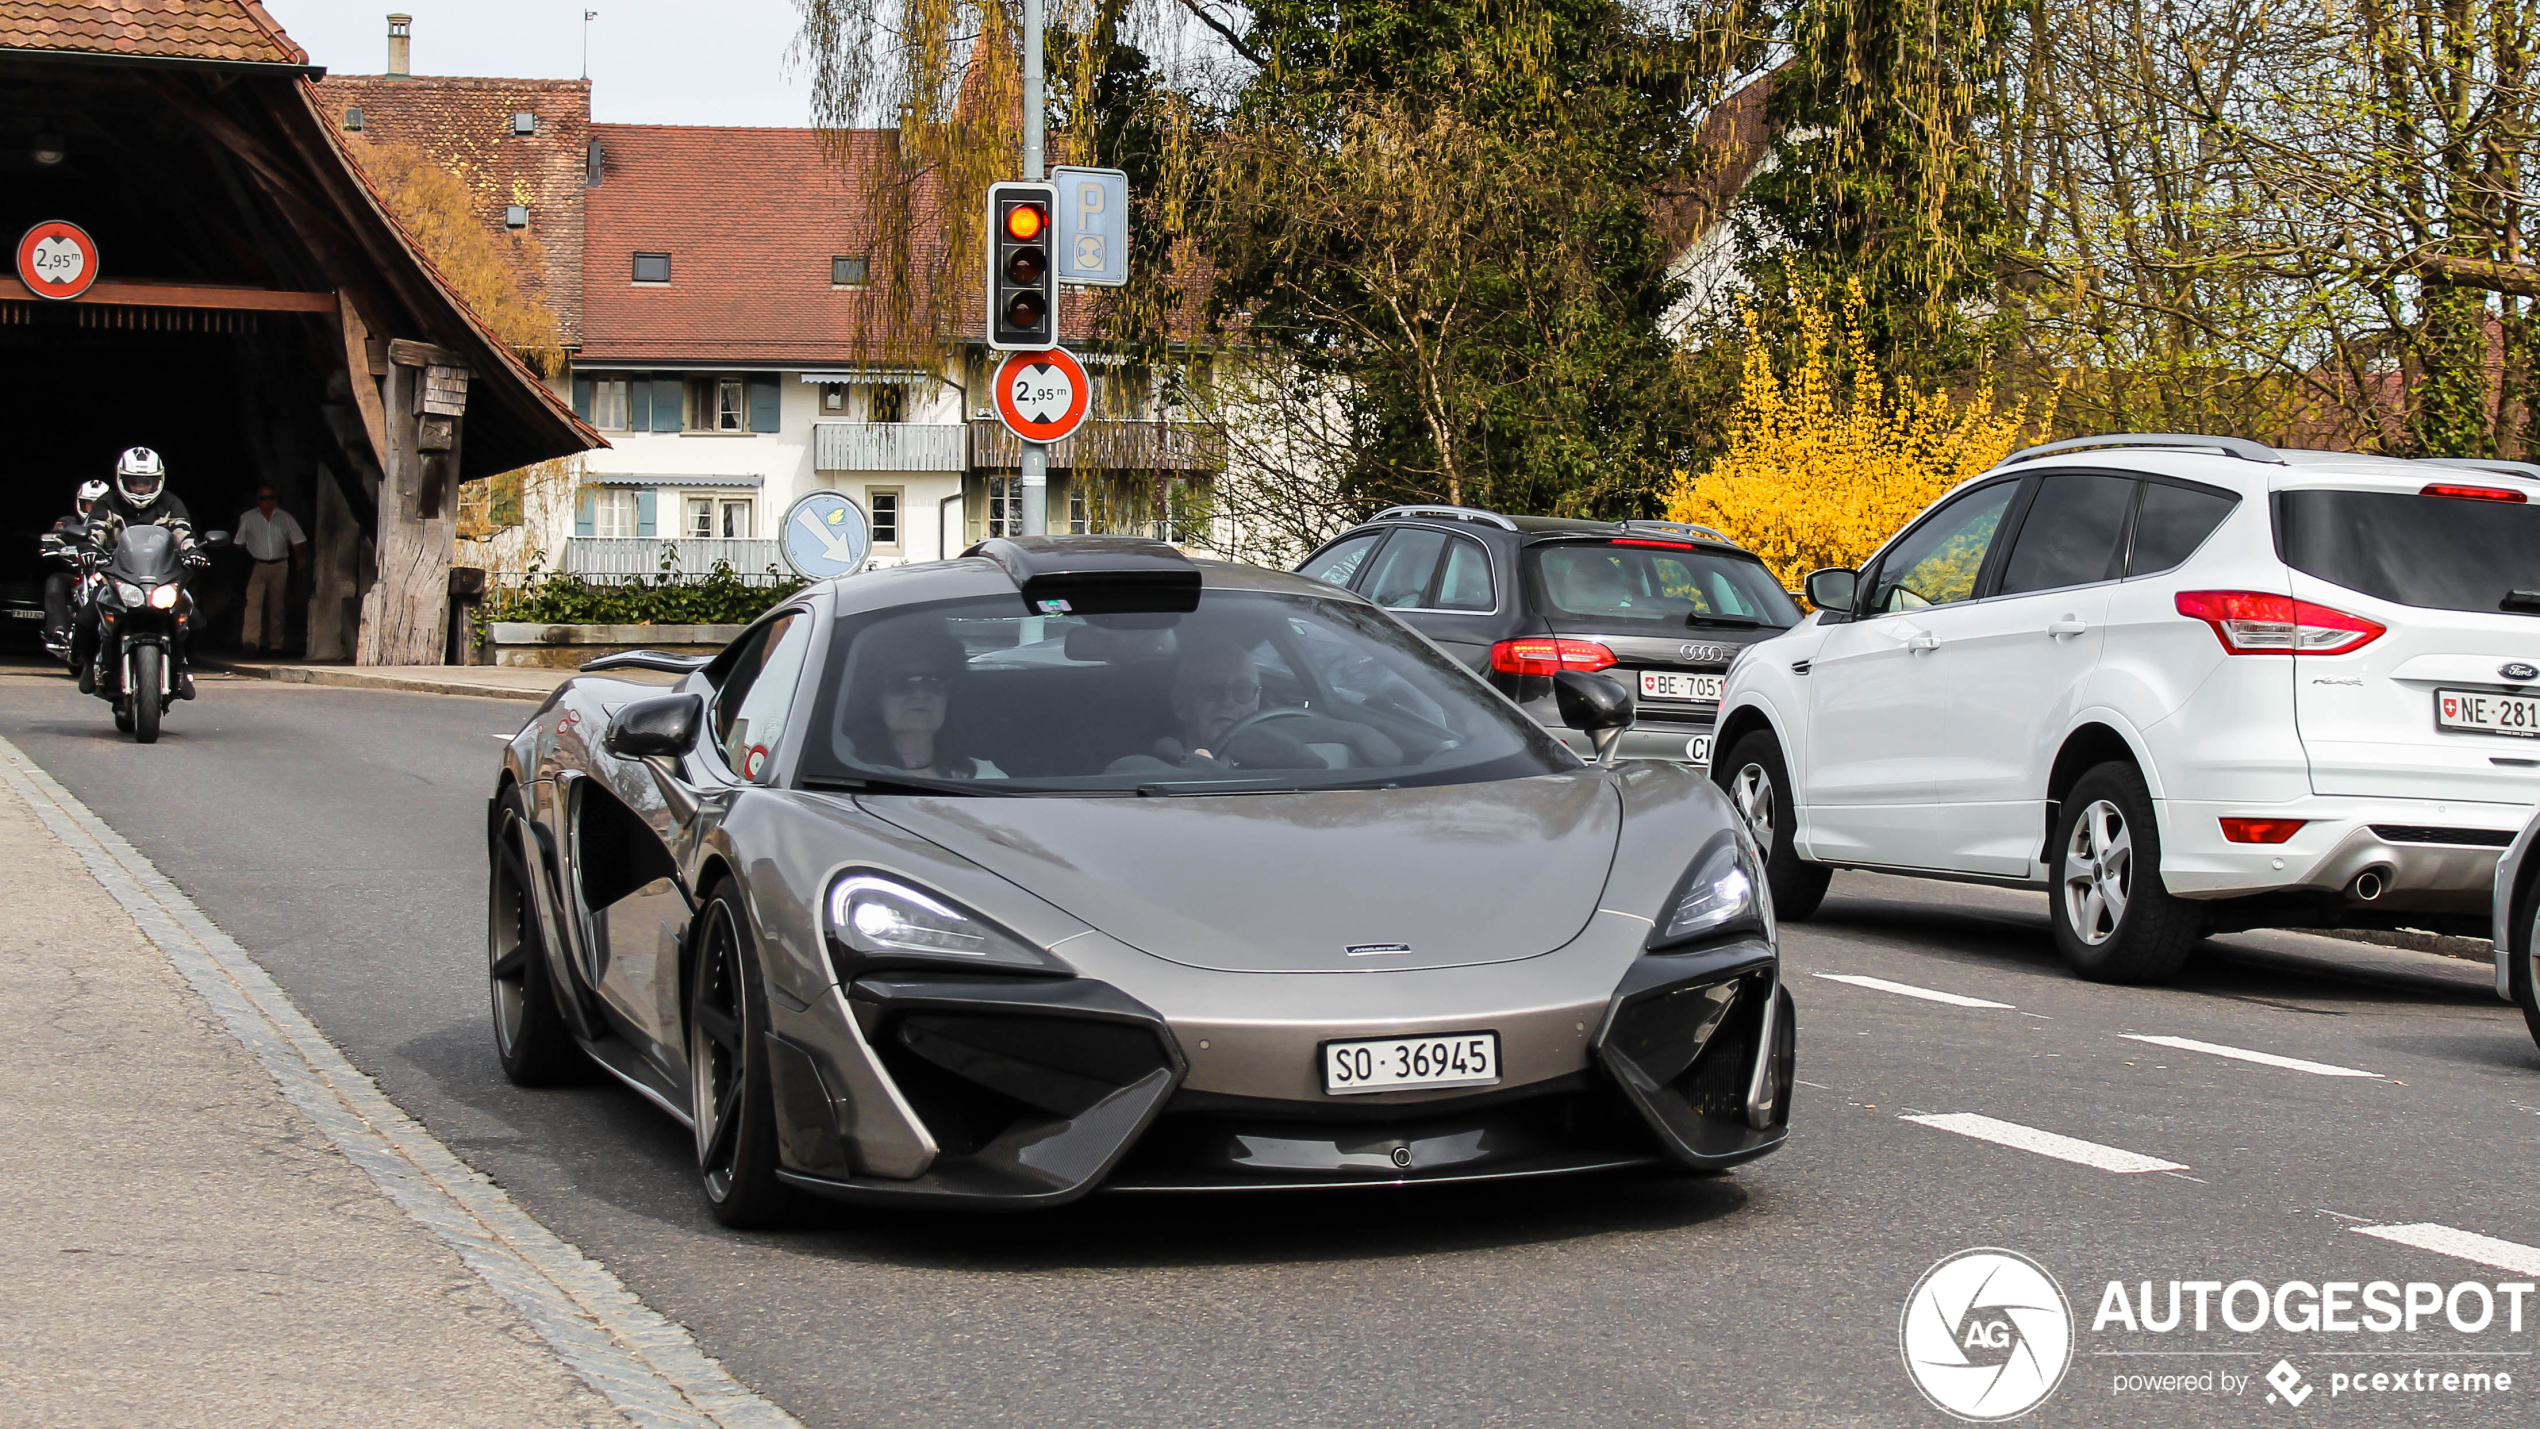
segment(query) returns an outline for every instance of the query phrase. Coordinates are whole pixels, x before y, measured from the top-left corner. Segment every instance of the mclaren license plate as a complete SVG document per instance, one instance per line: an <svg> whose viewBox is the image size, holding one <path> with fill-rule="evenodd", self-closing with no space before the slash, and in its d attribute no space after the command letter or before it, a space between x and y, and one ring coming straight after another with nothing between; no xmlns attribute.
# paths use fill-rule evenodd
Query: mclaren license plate
<svg viewBox="0 0 2540 1429"><path fill-rule="evenodd" d="M2458 690L2437 690L2435 694L2437 723L2440 727L2540 738L2540 698Z"/></svg>
<svg viewBox="0 0 2540 1429"><path fill-rule="evenodd" d="M1641 694L1646 698L1709 701L1721 700L1725 687L1725 676L1713 674L1688 674L1676 672L1648 670L1640 673Z"/></svg>
<svg viewBox="0 0 2540 1429"><path fill-rule="evenodd" d="M1327 1094L1344 1095L1421 1088L1492 1085L1500 1081L1498 1036L1495 1032L1481 1031L1395 1039L1326 1043L1323 1048L1323 1078Z"/></svg>

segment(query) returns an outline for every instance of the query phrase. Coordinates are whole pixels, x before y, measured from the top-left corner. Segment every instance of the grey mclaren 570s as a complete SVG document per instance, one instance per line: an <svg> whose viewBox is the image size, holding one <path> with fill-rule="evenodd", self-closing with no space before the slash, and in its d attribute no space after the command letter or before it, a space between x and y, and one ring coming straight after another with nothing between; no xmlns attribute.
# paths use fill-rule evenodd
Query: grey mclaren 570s
<svg viewBox="0 0 2540 1429"><path fill-rule="evenodd" d="M1634 702L1619 684L1577 671L1558 676L1564 717L1607 756L1583 759L1456 661L1359 596L1295 575L1187 558L1162 543L1114 537L991 539L959 559L867 572L803 588L710 658L628 651L586 665L508 744L489 812L489 966L497 1055L513 1081L552 1084L593 1061L692 1130L704 1192L724 1224L770 1225L806 1194L874 1205L991 1209L1057 1206L1089 1193L1357 1187L1529 1177L1645 1165L1713 1172L1772 1152L1787 1136L1795 1025L1754 839L1699 769L1609 758ZM677 673L670 687L610 676L608 666Z"/></svg>

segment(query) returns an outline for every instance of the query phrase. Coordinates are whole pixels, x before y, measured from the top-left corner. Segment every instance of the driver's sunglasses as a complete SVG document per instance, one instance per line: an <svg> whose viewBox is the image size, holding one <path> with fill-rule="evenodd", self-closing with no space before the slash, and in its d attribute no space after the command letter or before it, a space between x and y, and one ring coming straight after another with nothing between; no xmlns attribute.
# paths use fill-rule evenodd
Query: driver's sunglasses
<svg viewBox="0 0 2540 1429"><path fill-rule="evenodd" d="M1196 699L1208 703L1248 703L1258 698L1262 688L1257 682L1242 680L1226 679L1197 684L1194 688Z"/></svg>
<svg viewBox="0 0 2540 1429"><path fill-rule="evenodd" d="M942 674L929 671L907 671L886 676L881 685L886 694L905 695L923 691L939 694L948 691L950 680Z"/></svg>

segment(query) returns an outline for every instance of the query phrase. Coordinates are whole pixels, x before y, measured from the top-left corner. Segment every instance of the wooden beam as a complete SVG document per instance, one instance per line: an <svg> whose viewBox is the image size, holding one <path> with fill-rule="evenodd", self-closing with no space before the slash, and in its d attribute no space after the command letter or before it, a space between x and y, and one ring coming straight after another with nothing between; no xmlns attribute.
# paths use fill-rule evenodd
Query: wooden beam
<svg viewBox="0 0 2540 1429"><path fill-rule="evenodd" d="M99 280L81 295L66 301L76 304L335 314L339 303L333 292L279 290L220 285L187 285L136 280ZM41 298L13 275L0 275L0 300L65 301Z"/></svg>
<svg viewBox="0 0 2540 1429"><path fill-rule="evenodd" d="M399 365L413 367L447 366L454 367L470 367L471 363L467 355L432 343L405 339L391 339L387 345L387 355L390 362Z"/></svg>
<svg viewBox="0 0 2540 1429"><path fill-rule="evenodd" d="M340 299L340 326L344 341L348 379L370 443L373 465L383 473L387 471L389 451L383 400L375 378L368 373L367 351L373 340L366 323L347 294Z"/></svg>

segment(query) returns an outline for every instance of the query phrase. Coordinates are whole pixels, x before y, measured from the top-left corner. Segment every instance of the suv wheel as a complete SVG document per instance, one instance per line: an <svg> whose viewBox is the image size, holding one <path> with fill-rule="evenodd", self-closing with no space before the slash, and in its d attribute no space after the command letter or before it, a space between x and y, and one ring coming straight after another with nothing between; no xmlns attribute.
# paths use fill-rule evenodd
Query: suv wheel
<svg viewBox="0 0 2540 1429"><path fill-rule="evenodd" d="M2535 952L2540 949L2540 924L2540 905L2535 905L2525 933L2525 940L2520 948L2508 950L2509 988L2526 1021L2526 1025L2536 1043L2540 1043L2540 987L2535 987L2535 974L2540 972L2540 967L2535 967Z"/></svg>
<svg viewBox="0 0 2540 1429"><path fill-rule="evenodd" d="M2165 983L2176 975L2204 934L2203 910L2168 894L2161 880L2158 834L2145 782L2133 764L2111 762L2088 771L2065 796L2060 809L2051 878L2056 943L2069 966L2082 977L2099 982Z"/></svg>
<svg viewBox="0 0 2540 1429"><path fill-rule="evenodd" d="M1765 873L1777 919L1804 920L1817 910L1830 884L1831 870L1799 859L1791 837L1796 825L1792 786L1777 739L1761 730L1743 736L1724 759L1714 759L1713 776L1765 855Z"/></svg>

